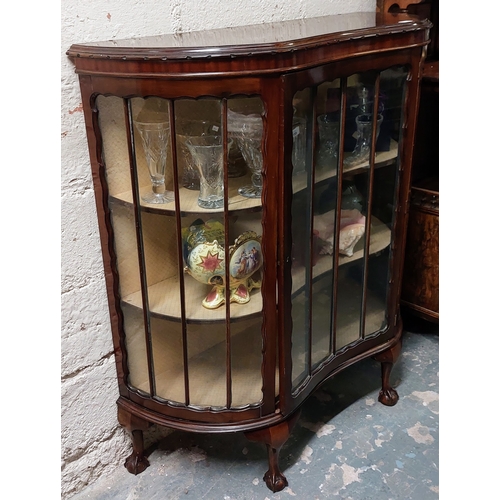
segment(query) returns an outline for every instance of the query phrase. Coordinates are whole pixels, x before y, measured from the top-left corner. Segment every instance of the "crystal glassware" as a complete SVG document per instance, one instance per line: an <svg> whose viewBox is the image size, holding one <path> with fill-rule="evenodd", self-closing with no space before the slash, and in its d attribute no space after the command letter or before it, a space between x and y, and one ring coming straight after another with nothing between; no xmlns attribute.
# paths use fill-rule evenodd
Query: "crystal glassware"
<svg viewBox="0 0 500 500"><path fill-rule="evenodd" d="M169 123L165 121L153 122L144 122L136 121L135 123L140 134L152 185L152 191L140 196L145 203L158 204L171 203L174 199L174 192L165 190L165 173L167 161L168 143L170 130Z"/></svg>
<svg viewBox="0 0 500 500"><path fill-rule="evenodd" d="M329 113L320 115L317 117L319 137L319 146L316 164L319 168L324 167L336 167L338 159L339 133L339 127L338 114L335 116Z"/></svg>
<svg viewBox="0 0 500 500"><path fill-rule="evenodd" d="M373 114L363 114L357 116L355 120L357 128L357 138L355 147L351 155L346 157L344 161L344 166L353 167L358 165L368 160L372 141L372 132ZM382 114L377 114L376 135L376 139L377 141L380 131L380 127L383 120Z"/></svg>
<svg viewBox="0 0 500 500"><path fill-rule="evenodd" d="M223 145L221 136L208 136L189 137L185 142L191 154L194 164L198 171L200 179L200 193L198 199L198 205L203 208L210 209L218 209L223 208L224 194L224 177L223 154ZM228 150L232 142L228 141Z"/></svg>
<svg viewBox="0 0 500 500"><path fill-rule="evenodd" d="M252 173L251 178L252 184L240 187L238 190L239 194L246 197L253 198L261 197L262 191L262 173L263 159L261 147L262 134L252 133L245 133L236 137L240 150L247 165Z"/></svg>
<svg viewBox="0 0 500 500"><path fill-rule="evenodd" d="M176 119L176 131L178 158L179 165L182 169L182 174L181 183L184 188L195 190L200 190L200 177L198 169L193 162L193 158L186 141L191 137L212 136L220 136L220 125L213 121L203 120L198 120Z"/></svg>

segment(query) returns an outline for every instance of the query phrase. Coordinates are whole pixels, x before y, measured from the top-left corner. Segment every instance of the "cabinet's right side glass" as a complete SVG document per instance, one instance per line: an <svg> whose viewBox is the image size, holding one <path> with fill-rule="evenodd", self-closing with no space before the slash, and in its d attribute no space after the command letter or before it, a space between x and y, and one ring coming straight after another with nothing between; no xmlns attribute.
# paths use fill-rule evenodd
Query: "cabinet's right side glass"
<svg viewBox="0 0 500 500"><path fill-rule="evenodd" d="M382 71L368 71L325 82L297 91L293 97L293 118L290 129L292 137L291 166L292 202L291 206L292 266L291 270L292 286L291 308L292 330L292 385L295 391L332 356L387 327L388 303L393 233L397 207L403 111L407 72L404 67L392 67Z"/></svg>
<svg viewBox="0 0 500 500"><path fill-rule="evenodd" d="M400 166L400 158L399 154L402 137L403 108L405 97L407 70L399 66L390 68L380 73L379 84L379 106L383 119L376 145L377 149L377 159L373 173L373 181L371 193L371 231L365 278L366 295L364 329L363 333L364 337L375 333L387 327L387 302L390 280L390 265L392 258L392 245L385 245L382 235L389 229L392 242L396 212Z"/></svg>

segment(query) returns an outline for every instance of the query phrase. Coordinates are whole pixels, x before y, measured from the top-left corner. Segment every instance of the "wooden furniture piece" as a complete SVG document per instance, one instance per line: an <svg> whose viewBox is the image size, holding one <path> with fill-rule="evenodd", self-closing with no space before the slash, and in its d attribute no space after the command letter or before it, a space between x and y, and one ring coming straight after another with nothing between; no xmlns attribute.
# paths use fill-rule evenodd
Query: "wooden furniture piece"
<svg viewBox="0 0 500 500"><path fill-rule="evenodd" d="M421 94L414 150L407 241L401 298L401 304L404 310L427 321L438 324L439 318L439 0L378 0L377 5L380 12L410 13L421 18L429 18L433 25L430 31L430 40L424 64L421 85Z"/></svg>
<svg viewBox="0 0 500 500"><path fill-rule="evenodd" d="M118 420L132 435L133 451L124 464L135 475L148 467L142 436L151 423L194 432L244 432L249 439L267 443L270 467L264 478L271 491L280 491L288 483L279 466L279 452L290 433L302 403L323 381L369 355L382 362L382 386L379 399L385 405L395 405L399 397L390 384L390 371L400 352L402 328L399 307L410 178L411 153L415 134L420 75L431 23L405 16L359 13L227 29L74 45L67 51L79 75L95 191L119 386ZM153 188L153 202L172 192L162 204L143 201ZM199 181L199 191L189 183Z"/></svg>

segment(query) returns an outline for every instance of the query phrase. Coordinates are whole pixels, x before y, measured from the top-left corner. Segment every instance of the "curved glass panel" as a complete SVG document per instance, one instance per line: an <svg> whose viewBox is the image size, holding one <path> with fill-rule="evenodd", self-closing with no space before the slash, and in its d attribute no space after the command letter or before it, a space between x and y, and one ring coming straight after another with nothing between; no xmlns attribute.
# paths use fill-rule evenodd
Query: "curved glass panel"
<svg viewBox="0 0 500 500"><path fill-rule="evenodd" d="M399 149L406 77L405 68L395 67L380 72L372 71L324 82L296 92L292 98L293 114L288 132L292 135L290 161L292 191L291 220L292 246L291 250L292 386L295 392L329 359L365 338L383 331L387 325L387 300L390 284L391 243L398 195Z"/></svg>
<svg viewBox="0 0 500 500"><path fill-rule="evenodd" d="M99 96L97 101L110 210L119 279L130 388L179 406L216 409L239 408L260 404L262 400L262 303L261 287L262 247L262 179L263 103L259 97L231 99L165 99L157 97L123 99Z"/></svg>

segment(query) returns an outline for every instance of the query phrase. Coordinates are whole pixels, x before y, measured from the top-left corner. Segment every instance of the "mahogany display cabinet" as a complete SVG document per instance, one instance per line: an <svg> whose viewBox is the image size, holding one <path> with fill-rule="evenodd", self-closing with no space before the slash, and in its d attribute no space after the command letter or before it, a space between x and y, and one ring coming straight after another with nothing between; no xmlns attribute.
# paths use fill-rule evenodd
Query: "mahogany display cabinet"
<svg viewBox="0 0 500 500"><path fill-rule="evenodd" d="M279 467L279 451L289 435L303 402L322 382L356 362L371 356L382 363L380 402L393 406L399 397L390 383L390 371L400 352L402 328L399 307L411 165L421 71L431 23L405 16L357 13L235 28L74 45L67 51L79 76L94 184L119 387L118 420L131 434L133 451L124 464L131 473L141 473L149 464L143 449L143 433L151 423L192 432L244 432L249 439L267 444L269 468L264 478L271 491L282 490L288 482Z"/></svg>

